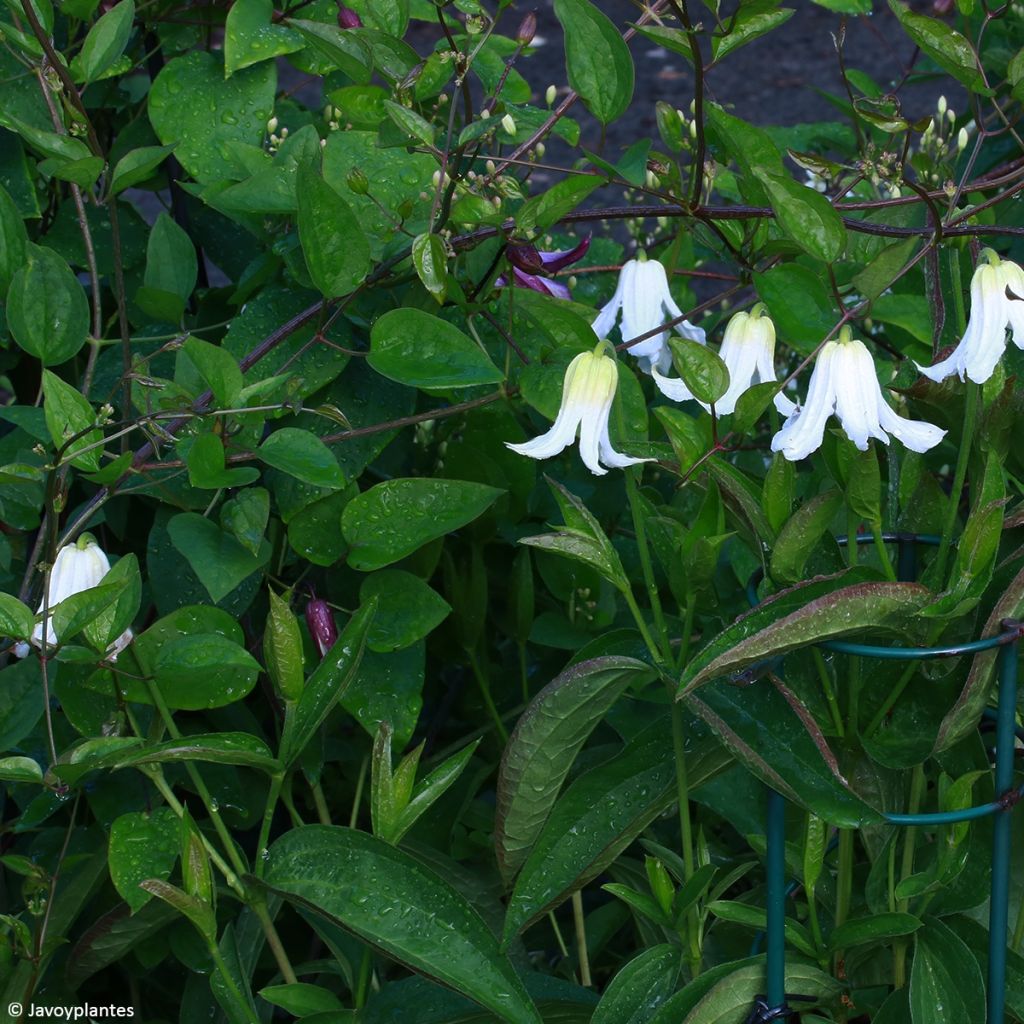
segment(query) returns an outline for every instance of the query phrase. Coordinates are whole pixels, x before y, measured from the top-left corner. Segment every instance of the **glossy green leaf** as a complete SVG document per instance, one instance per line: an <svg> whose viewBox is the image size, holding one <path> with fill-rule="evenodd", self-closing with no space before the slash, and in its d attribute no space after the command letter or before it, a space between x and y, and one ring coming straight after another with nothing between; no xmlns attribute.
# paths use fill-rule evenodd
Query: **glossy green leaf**
<svg viewBox="0 0 1024 1024"><path fill-rule="evenodd" d="M970 950L954 931L937 919L928 918L923 929L917 932L910 976L910 1007L912 1024L985 1024L985 991L979 965Z"/></svg>
<svg viewBox="0 0 1024 1024"><path fill-rule="evenodd" d="M356 674L365 648L367 636L377 605L372 600L354 614L334 644L308 678L298 701L287 709L278 758L286 765L290 765L303 751L329 713L351 684Z"/></svg>
<svg viewBox="0 0 1024 1024"><path fill-rule="evenodd" d="M301 982L268 986L262 989L258 993L261 998L295 1016L300 1017L320 1013L330 1013L343 1010L342 1003L334 993L324 987Z"/></svg>
<svg viewBox="0 0 1024 1024"><path fill-rule="evenodd" d="M378 652L387 652L405 648L426 636L450 615L451 607L438 593L416 576L404 571L387 569L372 573L365 578L360 588L360 602L364 604L375 597L379 605L368 638L369 649Z"/></svg>
<svg viewBox="0 0 1024 1024"><path fill-rule="evenodd" d="M829 938L829 948L834 951L847 949L854 946L884 942L892 938L913 934L921 927L922 923L920 919L911 914L896 912L871 915L873 916L849 920L834 929Z"/></svg>
<svg viewBox="0 0 1024 1024"><path fill-rule="evenodd" d="M109 857L111 881L134 914L151 899L151 894L139 887L145 879L155 878L167 881L179 854L177 817L170 808L162 807L149 812L130 812L115 819L110 826Z"/></svg>
<svg viewBox="0 0 1024 1024"><path fill-rule="evenodd" d="M982 75L974 49L968 39L945 22L925 15L912 12L907 5L899 0L889 0L889 5L914 43L942 68L971 90L984 92Z"/></svg>
<svg viewBox="0 0 1024 1024"><path fill-rule="evenodd" d="M178 314L171 319L179 319L196 284L198 273L198 264L195 248L187 233L166 213L161 212L152 228L148 242L144 287L136 299L146 312L151 312L146 298L152 295L154 302L164 300L154 307L161 312L167 306ZM199 339L189 338L194 345Z"/></svg>
<svg viewBox="0 0 1024 1024"><path fill-rule="evenodd" d="M588 0L555 0L554 11L564 30L566 61L570 85L579 94L590 111L604 124L614 121L625 112L633 96L634 72L632 57L618 29L599 8Z"/></svg>
<svg viewBox="0 0 1024 1024"><path fill-rule="evenodd" d="M174 145L167 146L147 146L132 150L123 156L114 167L110 188L111 195L116 195L149 179L160 165L174 150Z"/></svg>
<svg viewBox="0 0 1024 1024"><path fill-rule="evenodd" d="M767 913L763 907L737 901L717 900L709 903L707 908L710 913L723 920L763 932L767 925ZM792 919L787 917L785 921L785 931L786 941L805 956L814 957L816 952L808 930Z"/></svg>
<svg viewBox="0 0 1024 1024"><path fill-rule="evenodd" d="M702 402L710 404L719 400L729 387L729 370L721 357L706 346L687 338L670 337L669 343L679 373L695 397Z"/></svg>
<svg viewBox="0 0 1024 1024"><path fill-rule="evenodd" d="M360 494L347 505L342 515L342 531L351 548L348 558L350 566L365 571L380 568L404 558L435 538L444 536L473 521L495 502L502 492L497 488L466 481L410 478L385 481Z"/></svg>
<svg viewBox="0 0 1024 1024"><path fill-rule="evenodd" d="M370 247L358 218L346 199L311 167L300 167L297 177L298 229L304 257L312 280L326 297L337 297L347 294L363 281L370 267Z"/></svg>
<svg viewBox="0 0 1024 1024"><path fill-rule="evenodd" d="M225 77L229 77L238 70L301 49L306 43L297 32L273 23L273 0L236 0L228 12L225 24L224 43Z"/></svg>
<svg viewBox="0 0 1024 1024"><path fill-rule="evenodd" d="M87 83L98 80L121 57L129 40L135 15L135 0L120 0L93 24L87 34L77 57L72 63L72 72L77 80Z"/></svg>
<svg viewBox="0 0 1024 1024"><path fill-rule="evenodd" d="M82 630L110 608L114 604L129 585L129 580L121 578L108 582L104 579L99 585L73 594L63 600L52 611L52 627L59 643L64 644L75 638Z"/></svg>
<svg viewBox="0 0 1024 1024"><path fill-rule="evenodd" d="M27 252L28 239L26 229L20 213L8 191L0 184L0 295L5 295L12 279L19 268L25 264Z"/></svg>
<svg viewBox="0 0 1024 1024"><path fill-rule="evenodd" d="M345 480L337 461L328 447L317 437L307 431L291 427L285 427L274 431L259 447L258 454L260 460L276 469L313 486L339 489L345 486Z"/></svg>
<svg viewBox="0 0 1024 1024"><path fill-rule="evenodd" d="M498 948L497 940L470 904L444 880L401 851L365 833L339 827L309 826L293 829L271 847L264 879L270 890L341 925L405 965L460 991L512 1024L540 1024L540 1017L511 965Z"/></svg>
<svg viewBox="0 0 1024 1024"><path fill-rule="evenodd" d="M244 381L237 359L225 348L212 344L197 337L191 336L185 340L182 351L192 363L214 395L219 408L231 408L239 402Z"/></svg>
<svg viewBox="0 0 1024 1024"><path fill-rule="evenodd" d="M439 303L443 303L447 290L447 256L443 241L434 233L425 233L417 236L413 243L412 250L413 262L421 282Z"/></svg>
<svg viewBox="0 0 1024 1024"><path fill-rule="evenodd" d="M786 584L797 583L802 577L806 563L843 505L843 494L837 490L829 490L808 500L789 518L780 531L773 547L771 558L771 574L774 579Z"/></svg>
<svg viewBox="0 0 1024 1024"><path fill-rule="evenodd" d="M834 262L843 252L846 242L846 230L841 218L823 195L795 181L786 174L762 173L757 175L767 193L781 230L810 255L829 263Z"/></svg>
<svg viewBox="0 0 1024 1024"><path fill-rule="evenodd" d="M63 259L49 248L29 245L27 249L27 262L14 273L7 295L6 315L11 334L22 349L48 366L65 362L77 354L85 343L89 332L89 305L84 289Z"/></svg>
<svg viewBox="0 0 1024 1024"><path fill-rule="evenodd" d="M236 142L257 146L262 142L273 109L276 84L276 68L272 60L236 73L225 83L222 60L208 52L194 51L168 61L153 83L148 100L149 117L158 138L165 145L176 144L175 155L187 172L199 182L213 182L231 178L235 170L229 144Z"/></svg>
<svg viewBox="0 0 1024 1024"><path fill-rule="evenodd" d="M297 620L285 600L269 588L268 595L270 605L263 636L263 655L267 672L278 691L287 700L294 701L300 697L304 683L302 639Z"/></svg>
<svg viewBox="0 0 1024 1024"><path fill-rule="evenodd" d="M79 391L50 371L44 369L42 383L46 423L55 447L59 450L63 449L60 459L87 471L99 470L103 431L95 426L97 416L89 402Z"/></svg>
<svg viewBox="0 0 1024 1024"><path fill-rule="evenodd" d="M368 363L380 374L399 383L427 390L440 390L501 383L505 377L486 354L472 339L451 323L414 308L391 309L376 320L371 330L371 344Z"/></svg>
<svg viewBox="0 0 1024 1024"><path fill-rule="evenodd" d="M604 179L598 175L574 175L561 180L542 193L528 200L516 214L516 227L524 233L546 230L575 209L594 191L603 183ZM571 0L571 2L586 2L586 0Z"/></svg>
<svg viewBox="0 0 1024 1024"><path fill-rule="evenodd" d="M498 863L506 882L510 882L525 862L550 813L562 785L587 738L627 687L649 680L654 673L650 666L631 658L607 657L576 663L552 681L533 700L518 721L503 754L498 776L495 840Z"/></svg>
<svg viewBox="0 0 1024 1024"><path fill-rule="evenodd" d="M712 56L716 62L724 58L730 53L749 42L760 37L789 20L796 12L791 8L780 8L776 0L756 0L741 6L737 11L735 17L726 22L727 31L714 33L712 40Z"/></svg>
<svg viewBox="0 0 1024 1024"><path fill-rule="evenodd" d="M260 570L270 555L268 544L260 556L254 555L229 534L219 528L216 524L196 513L180 513L168 522L168 531L175 547L185 558L206 589L213 601L220 601L237 587L241 582Z"/></svg>
<svg viewBox="0 0 1024 1024"><path fill-rule="evenodd" d="M115 600L88 623L84 629L85 638L96 651L106 651L131 625L141 606L142 592L142 581L137 556L132 552L119 559L105 575L102 581L103 585L117 585L122 587Z"/></svg>
<svg viewBox="0 0 1024 1024"><path fill-rule="evenodd" d="M27 783L42 784L44 778L42 769L38 763L31 758L23 756L12 756L0 758L0 780L15 783Z"/></svg>
<svg viewBox="0 0 1024 1024"><path fill-rule="evenodd" d="M260 670L259 663L242 647L217 634L196 633L184 636L163 645L155 659L154 669L156 684L170 707L192 710L225 706L241 699L251 691Z"/></svg>
<svg viewBox="0 0 1024 1024"><path fill-rule="evenodd" d="M678 948L664 944L646 950L619 970L605 991L591 1019L591 1024L647 1024L674 990L680 962Z"/></svg>

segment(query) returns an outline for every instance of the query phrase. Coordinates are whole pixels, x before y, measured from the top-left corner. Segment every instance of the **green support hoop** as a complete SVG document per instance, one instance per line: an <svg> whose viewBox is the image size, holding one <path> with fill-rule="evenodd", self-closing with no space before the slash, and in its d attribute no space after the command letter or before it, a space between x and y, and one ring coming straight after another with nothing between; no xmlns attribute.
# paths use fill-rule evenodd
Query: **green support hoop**
<svg viewBox="0 0 1024 1024"><path fill-rule="evenodd" d="M930 648L886 647L830 640L817 645L834 652L884 660L916 660L963 655L999 648L994 787L996 800L958 811L914 814L884 814L889 823L901 826L937 826L994 815L987 985L987 1024L1004 1024L1012 809L1024 794L1024 786L1013 788L1019 642L1024 633L1024 623L1005 619L1000 634L964 644ZM766 929L766 998L755 1007L750 1021L780 1021L792 1015L785 991L785 903L787 892L785 873L785 798L770 788L768 792L766 831L767 918ZM916 544L938 544L938 537L901 534L885 534L884 541L898 544L900 578L907 579L916 575ZM747 585L751 605L759 603L756 589L760 576L757 572ZM857 538L857 543L871 543L872 537ZM847 539L839 536L838 543L845 544Z"/></svg>

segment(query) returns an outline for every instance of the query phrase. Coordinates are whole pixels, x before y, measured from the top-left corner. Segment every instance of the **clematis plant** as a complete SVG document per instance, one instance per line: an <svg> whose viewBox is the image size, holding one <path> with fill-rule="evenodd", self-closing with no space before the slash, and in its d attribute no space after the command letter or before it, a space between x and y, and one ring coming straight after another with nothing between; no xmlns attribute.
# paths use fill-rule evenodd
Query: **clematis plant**
<svg viewBox="0 0 1024 1024"><path fill-rule="evenodd" d="M992 249L983 249L981 261L973 276L970 291L970 317L961 341L947 358L929 367L917 366L921 373L937 383L955 374L962 380L967 379L979 384L989 380L1005 350L1007 329L1011 332L1013 343L1024 350L1024 271L1016 262L1001 259Z"/></svg>
<svg viewBox="0 0 1024 1024"><path fill-rule="evenodd" d="M530 441L522 443L506 442L507 447L516 452L537 459L552 458L573 443L579 433L580 457L594 475L604 475L609 468L620 468L651 460L627 456L614 450L609 437L609 419L618 383L619 366L607 341L601 340L592 351L580 353L570 363L565 373L560 407L555 421L547 432Z"/></svg>
<svg viewBox="0 0 1024 1024"><path fill-rule="evenodd" d="M571 292L567 285L546 275L555 273L577 262L585 256L590 246L591 236L587 235L573 249L542 251L529 243L510 244L505 251L512 268L512 281L514 285L526 288L561 299L571 299ZM502 275L495 282L496 287L506 287L509 279Z"/></svg>
<svg viewBox="0 0 1024 1024"><path fill-rule="evenodd" d="M861 340L854 338L848 325L843 325L838 340L826 342L816 359L805 402L800 406L794 406L784 425L772 439L771 450L782 453L787 460L795 461L806 457L821 446L827 421L834 413L848 437L861 450L866 450L870 437L889 444L889 432L914 452L925 452L939 444L946 432L935 425L902 417L891 408L882 393L871 354Z"/></svg>

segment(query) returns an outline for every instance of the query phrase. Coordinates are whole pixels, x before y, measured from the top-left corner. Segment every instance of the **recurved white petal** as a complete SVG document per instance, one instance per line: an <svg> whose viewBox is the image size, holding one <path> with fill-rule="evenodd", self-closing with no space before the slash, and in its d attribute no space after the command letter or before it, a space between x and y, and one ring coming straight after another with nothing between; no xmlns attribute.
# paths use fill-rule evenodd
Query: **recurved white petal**
<svg viewBox="0 0 1024 1024"><path fill-rule="evenodd" d="M927 451L939 443L945 435L946 431L932 424L922 421L915 421L901 416L891 409L883 397L879 409L879 419L882 427L894 436L908 449L920 453Z"/></svg>

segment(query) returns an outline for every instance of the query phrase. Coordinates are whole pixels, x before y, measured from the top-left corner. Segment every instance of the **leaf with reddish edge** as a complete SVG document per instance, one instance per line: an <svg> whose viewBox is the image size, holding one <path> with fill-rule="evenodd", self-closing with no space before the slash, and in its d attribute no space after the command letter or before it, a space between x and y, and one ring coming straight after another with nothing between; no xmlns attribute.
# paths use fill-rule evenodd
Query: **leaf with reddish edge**
<svg viewBox="0 0 1024 1024"><path fill-rule="evenodd" d="M999 648L994 648L976 653L963 689L956 702L943 719L937 732L934 751L938 752L949 748L974 730L988 699L994 677ZM1024 614L1024 568L1014 578L994 607L980 635L985 638L994 636L1003 631L1001 624L1004 619L1015 619Z"/></svg>
<svg viewBox="0 0 1024 1024"><path fill-rule="evenodd" d="M782 592L775 600L783 599L789 607L794 596L808 598L801 606L753 633L748 628L755 617L771 613L776 603L766 602L740 619L722 633L688 665L680 681L681 690L686 693L717 678L738 672L754 664L812 644L869 630L903 634L910 620L932 597L931 591L919 584L882 582L853 584L813 598L813 589L820 590L821 580Z"/></svg>
<svg viewBox="0 0 1024 1024"><path fill-rule="evenodd" d="M545 823L561 787L581 747L621 693L633 683L649 680L656 673L649 665L629 657L601 657L570 666L539 692L519 719L504 752L498 778L495 829L496 854L503 878L509 884L526 860Z"/></svg>

